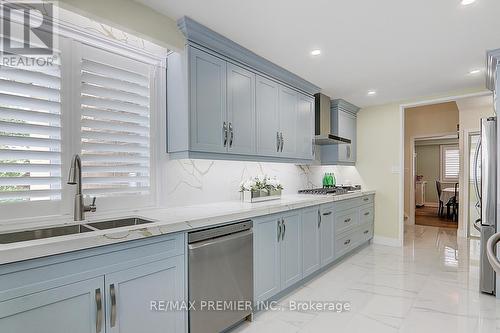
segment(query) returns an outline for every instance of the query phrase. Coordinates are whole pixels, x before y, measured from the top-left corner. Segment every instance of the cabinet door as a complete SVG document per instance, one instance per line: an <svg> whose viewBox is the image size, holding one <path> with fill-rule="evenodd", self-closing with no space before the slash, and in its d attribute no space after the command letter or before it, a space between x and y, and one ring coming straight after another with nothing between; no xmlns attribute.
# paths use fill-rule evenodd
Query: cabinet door
<svg viewBox="0 0 500 333"><path fill-rule="evenodd" d="M257 154L263 156L279 156L279 88L279 84L275 82L257 75L256 80L256 117L257 121L256 125L257 135Z"/></svg>
<svg viewBox="0 0 500 333"><path fill-rule="evenodd" d="M296 138L298 102L298 93L291 89L281 86L280 85L279 96L279 111L280 133L282 140L280 151L280 156L292 158L297 157L297 142Z"/></svg>
<svg viewBox="0 0 500 333"><path fill-rule="evenodd" d="M315 206L314 208L304 209L301 215L302 219L301 223L302 229L302 244L303 276L306 276L314 272L320 268L320 229L319 208Z"/></svg>
<svg viewBox="0 0 500 333"><path fill-rule="evenodd" d="M191 150L205 152L225 152L227 149L224 143L224 134L223 127L226 121L226 62L223 60L192 47L189 47L189 77L190 97L189 102L191 122L190 123L191 135L190 140Z"/></svg>
<svg viewBox="0 0 500 333"><path fill-rule="evenodd" d="M266 300L278 293L280 290L280 248L281 235L280 230L281 217L276 215L274 216L268 216L261 218L257 218L253 220L254 224L254 297L255 302Z"/></svg>
<svg viewBox="0 0 500 333"><path fill-rule="evenodd" d="M184 332L186 313L182 311L153 311L151 307L151 301L185 301L184 256L177 256L105 275L106 291L106 319L107 333L129 333L146 332L150 333L171 332Z"/></svg>
<svg viewBox="0 0 500 333"><path fill-rule="evenodd" d="M314 99L308 96L299 93L298 102L298 108L296 137L297 143L297 156L301 158L308 159L313 159L313 146L314 124L314 107L315 109Z"/></svg>
<svg viewBox="0 0 500 333"><path fill-rule="evenodd" d="M300 212L293 212L283 216L283 222L281 244L281 289L284 289L294 284L302 279L302 248L301 233Z"/></svg>
<svg viewBox="0 0 500 333"><path fill-rule="evenodd" d="M98 277L31 294L6 301L0 303L0 332L45 333L89 333L104 332L104 277Z"/></svg>
<svg viewBox="0 0 500 333"><path fill-rule="evenodd" d="M356 162L356 116L347 112L339 111L338 118L338 129L339 135L346 138L351 139L351 144L343 144L339 145L339 161L344 162Z"/></svg>
<svg viewBox="0 0 500 333"><path fill-rule="evenodd" d="M255 95L255 74L238 66L227 63L227 103L229 139L228 140L228 153L254 155L256 152L256 130L255 126L256 122Z"/></svg>
<svg viewBox="0 0 500 333"><path fill-rule="evenodd" d="M334 241L335 237L334 232L334 220L333 205L322 205L320 211L321 224L320 231L320 242L321 246L320 251L320 259L321 266L325 266L334 260Z"/></svg>

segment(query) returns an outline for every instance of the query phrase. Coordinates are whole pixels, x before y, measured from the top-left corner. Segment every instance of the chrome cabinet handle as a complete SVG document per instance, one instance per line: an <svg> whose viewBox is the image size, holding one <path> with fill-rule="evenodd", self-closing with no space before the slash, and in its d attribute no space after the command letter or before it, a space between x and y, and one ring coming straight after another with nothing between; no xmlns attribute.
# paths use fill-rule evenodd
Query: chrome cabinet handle
<svg viewBox="0 0 500 333"><path fill-rule="evenodd" d="M365 230L364 233L364 234L368 234L369 232L369 230Z"/></svg>
<svg viewBox="0 0 500 333"><path fill-rule="evenodd" d="M282 132L280 132L281 146L280 152L281 151L282 153L284 145L284 140Z"/></svg>
<svg viewBox="0 0 500 333"><path fill-rule="evenodd" d="M233 123L229 122L228 131L229 129L230 136L229 143L229 147L232 147L234 136L234 134L232 124Z"/></svg>
<svg viewBox="0 0 500 333"><path fill-rule="evenodd" d="M365 202L370 200L368 199L370 198L365 197L367 198L363 198L363 202L364 200Z"/></svg>
<svg viewBox="0 0 500 333"><path fill-rule="evenodd" d="M114 284L111 284L110 287L111 308L111 315L110 322L111 320L110 326L113 327L116 325L116 318L117 314L116 309L116 295L115 288Z"/></svg>
<svg viewBox="0 0 500 333"><path fill-rule="evenodd" d="M351 218L346 219L344 221L345 223L349 223L351 220Z"/></svg>
<svg viewBox="0 0 500 333"><path fill-rule="evenodd" d="M281 225L281 221L282 220L278 219L277 224L277 233L278 235L277 240L279 243L281 236L282 230Z"/></svg>
<svg viewBox="0 0 500 333"><path fill-rule="evenodd" d="M227 125L225 121L223 123L223 136L224 142L223 146L226 147L227 145L228 134Z"/></svg>
<svg viewBox="0 0 500 333"><path fill-rule="evenodd" d="M363 214L365 215L363 216L366 216L371 215L369 214L371 213L367 212Z"/></svg>
<svg viewBox="0 0 500 333"><path fill-rule="evenodd" d="M100 288L95 290L96 311L96 333L100 333L102 329L102 321L103 317L102 306L102 299L101 290Z"/></svg>
<svg viewBox="0 0 500 333"><path fill-rule="evenodd" d="M319 210L318 211L318 228L320 228L322 220L321 222L321 214Z"/></svg>
<svg viewBox="0 0 500 333"><path fill-rule="evenodd" d="M349 244L351 240L349 239L345 241L344 244L344 245L348 245Z"/></svg>
<svg viewBox="0 0 500 333"><path fill-rule="evenodd" d="M324 216L327 216L332 214L332 212L331 211L323 213Z"/></svg>
<svg viewBox="0 0 500 333"><path fill-rule="evenodd" d="M347 158L350 159L351 157L351 147L349 146L347 146Z"/></svg>
<svg viewBox="0 0 500 333"><path fill-rule="evenodd" d="M282 240L283 242L286 232L286 226L285 221L282 217L281 222L282 220L283 231L282 236Z"/></svg>
<svg viewBox="0 0 500 333"><path fill-rule="evenodd" d="M279 132L277 130L276 134L277 148L277 152L279 152L281 143L280 138Z"/></svg>

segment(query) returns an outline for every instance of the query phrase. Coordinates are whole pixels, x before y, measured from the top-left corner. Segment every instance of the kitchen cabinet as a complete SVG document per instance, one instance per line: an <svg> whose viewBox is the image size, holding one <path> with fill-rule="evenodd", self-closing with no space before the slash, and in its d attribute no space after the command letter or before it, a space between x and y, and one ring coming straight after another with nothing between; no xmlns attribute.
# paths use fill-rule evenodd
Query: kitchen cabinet
<svg viewBox="0 0 500 333"><path fill-rule="evenodd" d="M301 220L299 211L294 211L284 214L277 214L254 219L254 293L256 302L268 299L302 279L302 257L301 253L302 249L301 236Z"/></svg>
<svg viewBox="0 0 500 333"><path fill-rule="evenodd" d="M253 219L254 231L254 296L255 301L262 301L268 299L278 293L281 289L281 272L280 259L281 253L280 249L281 231L281 216L276 215L267 216Z"/></svg>
<svg viewBox="0 0 500 333"><path fill-rule="evenodd" d="M328 165L355 165L357 153L357 112L360 111L358 107L342 99L332 100L331 107L331 126L333 134L352 140L350 144L340 144L324 145L320 146L321 164Z"/></svg>
<svg viewBox="0 0 500 333"><path fill-rule="evenodd" d="M79 333L146 332L186 332L187 311L152 311L149 303L153 301L186 301L185 279L184 234L175 234L155 237L53 256L4 265L0 269L0 325L2 332L49 333L59 333L75 332Z"/></svg>
<svg viewBox="0 0 500 333"><path fill-rule="evenodd" d="M228 56L198 44L188 42L184 51L180 53L174 52L167 57L167 81L169 85L167 91L167 150L171 159L190 158L308 163L313 161L314 108L314 100L308 89L304 90L303 80L295 76L288 82L279 80L280 74L269 75Z"/></svg>
<svg viewBox="0 0 500 333"><path fill-rule="evenodd" d="M67 284L0 302L0 327L2 332L45 333L91 333L104 332L104 277L94 278Z"/></svg>
<svg viewBox="0 0 500 333"><path fill-rule="evenodd" d="M332 262L335 258L334 245L334 208L333 204L320 205L320 264L322 268Z"/></svg>
<svg viewBox="0 0 500 333"><path fill-rule="evenodd" d="M183 269L184 265L182 256L178 256L138 266L105 275L106 287L106 333L134 333L144 331L149 333L172 332L183 332L183 322L183 311L151 311L149 302L158 300L173 301L182 301L184 292Z"/></svg>
<svg viewBox="0 0 500 333"><path fill-rule="evenodd" d="M221 59L200 50L191 47L188 51L189 55L189 76L190 106L191 110L190 115L191 119L190 123L191 145L191 150L202 152L216 152L221 153L227 151L227 129L226 98L227 89L226 66L226 62Z"/></svg>
<svg viewBox="0 0 500 333"><path fill-rule="evenodd" d="M303 275L307 276L314 272L320 268L320 245L322 236L320 231L321 225L319 206L302 210L302 247Z"/></svg>
<svg viewBox="0 0 500 333"><path fill-rule="evenodd" d="M256 119L257 127L257 154L261 156L279 156L281 146L279 126L279 91L280 87L277 82L267 79L261 76L257 75L256 82Z"/></svg>
<svg viewBox="0 0 500 333"><path fill-rule="evenodd" d="M228 62L227 67L227 113L228 141L226 145L229 153L236 154L244 154L255 155L256 151L256 133L255 129L256 123L256 74Z"/></svg>
<svg viewBox="0 0 500 333"><path fill-rule="evenodd" d="M283 215L282 220L281 243L281 253L280 257L281 261L281 289L284 289L294 284L302 279L302 260L301 219L300 212L296 211Z"/></svg>

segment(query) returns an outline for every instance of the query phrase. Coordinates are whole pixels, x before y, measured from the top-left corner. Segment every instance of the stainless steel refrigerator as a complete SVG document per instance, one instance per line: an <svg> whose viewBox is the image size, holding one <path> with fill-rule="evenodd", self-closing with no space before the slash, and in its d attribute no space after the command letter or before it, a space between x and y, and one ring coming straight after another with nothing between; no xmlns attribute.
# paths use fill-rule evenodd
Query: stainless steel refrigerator
<svg viewBox="0 0 500 333"><path fill-rule="evenodd" d="M497 122L495 117L481 119L481 138L476 152L474 180L476 186L476 190L479 198L480 218L476 224L476 228L481 232L480 245L480 291L489 294L495 294L496 280L496 275L487 258L486 251L486 244L488 239L497 232ZM480 172L476 171L480 168Z"/></svg>

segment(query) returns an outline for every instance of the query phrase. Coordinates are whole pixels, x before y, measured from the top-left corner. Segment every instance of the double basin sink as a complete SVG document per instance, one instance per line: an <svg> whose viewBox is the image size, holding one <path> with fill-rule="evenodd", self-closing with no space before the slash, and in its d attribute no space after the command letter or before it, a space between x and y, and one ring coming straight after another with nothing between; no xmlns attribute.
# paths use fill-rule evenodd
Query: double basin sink
<svg viewBox="0 0 500 333"><path fill-rule="evenodd" d="M128 218L116 219L89 223L46 228L35 229L8 233L0 233L0 244L7 244L25 241L41 239L76 234L85 233L94 231L111 229L142 224L153 223L154 221L145 219L138 217L132 217Z"/></svg>

